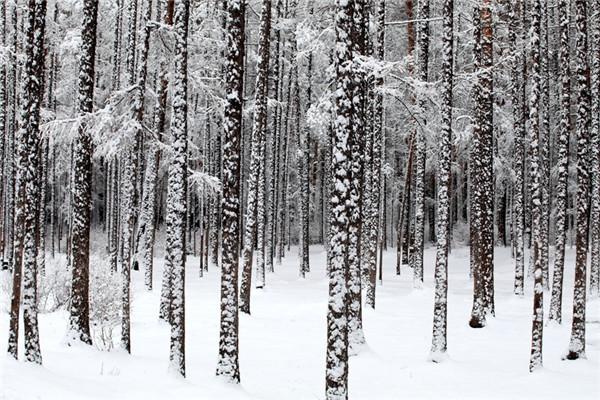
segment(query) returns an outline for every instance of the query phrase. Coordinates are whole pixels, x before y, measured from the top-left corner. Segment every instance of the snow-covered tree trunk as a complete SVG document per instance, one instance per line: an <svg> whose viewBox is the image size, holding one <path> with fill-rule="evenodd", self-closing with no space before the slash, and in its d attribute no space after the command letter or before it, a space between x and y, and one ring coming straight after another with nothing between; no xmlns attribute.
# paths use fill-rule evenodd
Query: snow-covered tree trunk
<svg viewBox="0 0 600 400"><path fill-rule="evenodd" d="M84 18L82 26L82 47L79 76L79 111L81 120L74 146L74 164L72 221L72 291L69 326L69 339L91 344L89 320L89 247L92 201L92 139L87 120L93 109L93 102L95 75L96 37L98 2L93 0L85 0L84 5Z"/></svg>
<svg viewBox="0 0 600 400"><path fill-rule="evenodd" d="M47 197L49 157L49 137L44 137L40 143L40 161L38 174L40 179L39 188L40 192L39 197L39 212L37 224L38 246L37 266L40 276L45 277L45 271L46 239L47 228L46 219L46 203Z"/></svg>
<svg viewBox="0 0 600 400"><path fill-rule="evenodd" d="M475 91L479 93L476 97L476 124L473 134L470 164L471 206L471 236L472 258L474 273L474 297L470 323L471 327L477 328L485 326L487 314L493 314L493 238L494 224L493 217L494 195L493 144L494 139L492 118L493 114L492 82L493 50L491 0L483 0L477 13L480 17L480 46L476 45L476 67L479 75Z"/></svg>
<svg viewBox="0 0 600 400"><path fill-rule="evenodd" d="M276 261L278 265L281 265L282 259L285 255L285 246L286 220L288 212L288 190L289 178L288 174L290 154L290 131L288 123L291 109L292 100L292 96L298 84L297 79L297 64L293 62L289 69L288 88L287 92L286 111L283 118L282 126L284 133L281 155L282 164L280 167L280 182L279 186L280 198L278 210L277 227L277 248Z"/></svg>
<svg viewBox="0 0 600 400"><path fill-rule="evenodd" d="M6 206L5 191L4 189L9 176L6 172L8 171L8 164L12 158L8 146L8 135L6 127L7 123L8 108L7 95L7 69L5 63L0 66L0 160L0 270L4 269L5 232L6 218ZM6 21L7 5L5 1L0 4L0 46L4 47L7 45L6 40Z"/></svg>
<svg viewBox="0 0 600 400"><path fill-rule="evenodd" d="M272 94L276 103L273 109L271 127L267 127L271 132L271 156L270 163L271 173L269 177L268 188L268 198L267 233L265 249L266 257L266 269L270 272L274 272L273 262L275 253L276 235L276 224L278 212L278 201L279 197L278 188L280 164L280 151L281 131L280 127L281 119L281 108L279 103L283 86L280 82L282 75L280 72L281 34L281 29L277 26L275 33L274 53L272 59L272 75L277 78L272 80ZM281 20L282 4L282 0L276 0L276 23Z"/></svg>
<svg viewBox="0 0 600 400"><path fill-rule="evenodd" d="M522 26L521 13L525 12L524 2L516 2L510 5L510 18L511 22L509 34L512 48L512 63L511 67L512 89L512 105L514 140L514 168L515 176L512 213L513 219L514 238L513 242L515 259L515 270L514 293L520 296L524 294L524 206L525 150L525 119L523 103L523 94L525 90L525 77L523 71L525 60L525 50L523 34L526 28Z"/></svg>
<svg viewBox="0 0 600 400"><path fill-rule="evenodd" d="M556 211L555 230L555 254L553 272L552 295L548 319L561 323L562 316L563 281L565 257L565 249L567 234L567 217L569 149L569 140L571 132L570 112L571 104L571 87L570 49L569 30L570 20L569 16L570 0L559 0L558 6L560 31L559 67L560 77L560 120L556 143L557 162L556 166L558 173L555 202Z"/></svg>
<svg viewBox="0 0 600 400"><path fill-rule="evenodd" d="M131 352L130 323L130 292L131 270L133 258L133 243L136 215L136 189L139 176L138 165L138 145L141 132L140 121L140 110L144 109L140 102L139 93L134 97L131 109L132 119L129 123L127 143L123 148L121 153L120 172L125 179L121 179L120 216L121 223L119 244L122 252L121 260L122 282L122 308L121 345L126 352ZM136 73L137 21L137 0L130 0L129 6L126 62L126 79L128 87L136 85ZM169 268L167 264L164 268Z"/></svg>
<svg viewBox="0 0 600 400"><path fill-rule="evenodd" d="M221 207L221 198L220 193L214 193L212 196L212 208L210 218L210 227L211 227L209 235L210 247L210 257L211 263L215 266L219 266L220 242L220 234L222 225L221 220L221 216L222 212ZM214 176L220 180L222 179L222 160L221 162L222 148L221 144L222 142L221 135L217 134L215 138L215 143L213 153L214 160L213 161L215 170Z"/></svg>
<svg viewBox="0 0 600 400"><path fill-rule="evenodd" d="M120 165L118 157L114 157L111 161L111 176L110 180L111 190L111 207L109 213L110 224L109 241L109 261L113 272L117 271L119 248L119 222L120 224L119 211L120 198L119 187L119 165Z"/></svg>
<svg viewBox="0 0 600 400"><path fill-rule="evenodd" d="M398 229L397 230L398 243L396 272L399 275L401 271L401 265L408 265L409 229L410 223L409 219L410 211L411 188L414 154L414 139L415 135L413 133L408 140L408 152L406 165L406 169L404 173L404 184L400 202Z"/></svg>
<svg viewBox="0 0 600 400"><path fill-rule="evenodd" d="M221 281L221 309L220 332L217 375L237 384L240 378L238 355L238 284L239 244L239 207L241 134L242 124L242 101L244 66L244 43L245 3L241 0L230 0L227 5L226 15L227 49L225 74L226 100L224 119L222 213L222 236Z"/></svg>
<svg viewBox="0 0 600 400"><path fill-rule="evenodd" d="M25 50L21 104L21 116L18 137L16 222L17 236L14 243L15 249L15 264L13 268L13 290L11 304L11 318L9 334L9 354L17 358L19 304L21 292L21 272L22 270L24 336L25 358L28 362L41 364L42 360L39 342L37 299L37 255L36 230L39 202L38 179L39 147L41 138L39 125L41 104L43 99L43 80L36 78L44 75L44 45L46 0L29 0L27 4L27 12L24 18Z"/></svg>
<svg viewBox="0 0 600 400"><path fill-rule="evenodd" d="M423 281L423 265L425 210L425 179L426 157L426 139L423 127L417 129L415 139L415 213L414 217L415 231L413 265L413 283L414 287L418 288L422 287ZM419 2L417 17L420 21L417 25L417 56L416 71L417 77L421 83L426 83L428 79L429 41L429 8L429 0L423 0ZM421 94L418 97L419 106L425 108L426 103ZM421 119L425 122L425 118Z"/></svg>
<svg viewBox="0 0 600 400"><path fill-rule="evenodd" d="M548 21L549 5L548 1L544 1L541 10L541 33L540 44L541 72L542 76L541 83L540 132L540 165L542 177L541 187L542 193L542 224L541 228L542 240L541 257L543 276L543 283L544 289L549 289L549 235L550 213L549 194L550 174L549 168L550 126L549 114L550 104L550 89L549 50L550 46L549 41L549 28Z"/></svg>
<svg viewBox="0 0 600 400"><path fill-rule="evenodd" d="M577 97L578 101L576 126L577 140L577 194L576 199L577 205L575 277L573 301L573 314L571 335L567 357L571 360L585 358L586 288L586 275L588 252L590 184L590 179L588 147L590 140L590 70L588 64L588 26L587 21L589 8L586 0L575 0L574 16L576 35L575 67L574 72L577 84Z"/></svg>
<svg viewBox="0 0 600 400"><path fill-rule="evenodd" d="M117 0L116 6L117 8L116 12L116 16L113 47L112 72L112 90L120 90L121 60L122 21L123 11L123 4L124 0Z"/></svg>
<svg viewBox="0 0 600 400"><path fill-rule="evenodd" d="M159 145L154 141L160 141L164 133L165 127L165 113L168 81L166 75L166 62L163 55L160 60L157 95L154 118L154 125L157 137L148 144L144 176L144 187L142 191L142 198L137 242L138 250L138 257L142 256L146 288L152 291L154 241L155 237L156 193L159 166L161 153ZM142 23L144 29L142 41L143 47L140 56L140 67L138 73L139 95L138 100L140 108L137 115L140 123L143 117L143 98L145 91L149 45L150 45L150 23L152 2L148 1ZM167 5L164 21L166 25L172 25L174 4L172 0Z"/></svg>
<svg viewBox="0 0 600 400"><path fill-rule="evenodd" d="M591 141L590 146L591 180L591 211L590 220L595 222L600 220L600 6L597 2L591 2L590 13L592 17L589 22L591 35L589 48L591 64L591 95L592 99L591 110ZM600 223L593 223L591 226L591 241L590 294L597 297L600 293Z"/></svg>
<svg viewBox="0 0 600 400"><path fill-rule="evenodd" d="M265 161L264 144L266 139L268 80L271 10L271 0L264 0L262 5L257 69L254 121L252 133L251 148L250 173L248 179L248 193L246 211L246 222L244 235L243 266L240 294L240 311L250 314L250 298L253 252L255 245L255 236L263 236L263 246L264 244L264 218L260 219L261 213L264 217L264 179L260 179L260 173L264 168ZM260 266L257 259L257 287L264 287L264 263ZM259 247L257 252L264 252L264 248Z"/></svg>
<svg viewBox="0 0 600 400"><path fill-rule="evenodd" d="M525 28L522 24L521 14L525 13L525 7L523 2L512 3L510 13L511 25L509 34L512 47L512 63L511 67L512 89L512 100L514 143L514 169L515 175L512 216L513 220L514 238L513 242L515 257L515 272L514 293L520 296L524 294L524 237L525 221L524 216L525 162L525 107L524 103L525 81L525 51L524 36Z"/></svg>
<svg viewBox="0 0 600 400"><path fill-rule="evenodd" d="M331 241L328 255L329 261L329 295L327 319L326 383L325 394L328 400L344 400L348 398L348 331L347 306L349 223L352 210L349 208L352 182L351 145L354 140L352 122L354 72L352 34L353 12L354 8L353 1L337 0L335 14L336 44L335 64L336 68L335 115L335 128L332 146L332 166L333 182L331 196Z"/></svg>
<svg viewBox="0 0 600 400"><path fill-rule="evenodd" d="M185 275L186 253L186 215L188 207L187 200L187 114L188 110L187 99L188 87L187 78L188 40L189 0L176 0L174 15L174 29L175 43L174 47L173 106L171 125L172 152L169 167L167 201L167 217L166 259L172 269L171 286L171 315L170 370L185 377Z"/></svg>
<svg viewBox="0 0 600 400"><path fill-rule="evenodd" d="M306 122L299 133L299 150L301 153L299 160L299 171L298 171L300 183L300 237L301 252L300 253L301 259L299 273L301 277L305 277L305 274L310 271L309 256L310 234L310 161L310 128ZM306 93L306 111L308 111L312 102L312 82L313 54L309 51L308 58L307 75L308 85Z"/></svg>
<svg viewBox="0 0 600 400"><path fill-rule="evenodd" d="M5 256L3 269L7 268L12 269L13 265L14 247L15 219L16 170L15 159L16 155L15 148L16 115L18 106L17 97L17 88L18 84L17 75L18 63L16 55L17 51L17 8L15 3L11 8L10 12L13 31L11 42L8 47L13 51L9 58L9 62L7 76L7 103L8 109L7 122L5 158L5 183L6 187L5 192Z"/></svg>
<svg viewBox="0 0 600 400"><path fill-rule="evenodd" d="M402 265L407 265L409 260L408 250L410 241L410 228L411 224L410 217L410 211L411 191L413 171L415 140L416 132L413 131L408 140L408 152L406 166L404 173L405 178L400 201L397 238L398 236L396 273L400 274ZM406 19L410 22L407 23L407 35L408 39L407 52L410 57L414 57L415 39L415 34L413 18L414 18L414 5L413 0L405 0ZM411 76L414 73L413 62L408 64L408 71Z"/></svg>
<svg viewBox="0 0 600 400"><path fill-rule="evenodd" d="M366 69L361 66L360 57L366 56L367 50L369 10L365 1L361 0L354 0L352 14L353 22L351 39L354 61L352 72L353 76L352 111L351 118L352 140L348 142L350 149L351 178L350 183L348 239L348 277L347 310L349 350L351 354L357 354L361 345L365 343L362 325L362 310L361 299L362 295L361 280L361 235L364 225L362 212L365 204L364 197L364 166L367 161L365 154L365 142L370 143L369 139L363 139L372 137L367 124L367 108L370 103L369 89L370 85ZM369 296L367 296L366 304L370 304Z"/></svg>
<svg viewBox="0 0 600 400"><path fill-rule="evenodd" d="M532 245L534 268L534 292L532 326L532 342L529 368L531 372L542 366L543 305L543 292L542 239L542 178L540 150L539 146L540 138L541 69L540 44L541 22L541 7L540 0L534 0L530 10L531 24L529 38L530 61L531 65L530 69L531 87L529 95L529 122L528 126L530 142L530 159L531 197L532 205L531 209L532 221Z"/></svg>
<svg viewBox="0 0 600 400"><path fill-rule="evenodd" d="M433 361L441 361L447 349L447 307L448 273L449 223L450 206L449 199L449 191L451 172L452 134L453 52L453 0L444 0L443 7L442 58L441 74L442 82L441 116L442 120L438 144L437 221L437 243L435 273L435 293L431 357Z"/></svg>

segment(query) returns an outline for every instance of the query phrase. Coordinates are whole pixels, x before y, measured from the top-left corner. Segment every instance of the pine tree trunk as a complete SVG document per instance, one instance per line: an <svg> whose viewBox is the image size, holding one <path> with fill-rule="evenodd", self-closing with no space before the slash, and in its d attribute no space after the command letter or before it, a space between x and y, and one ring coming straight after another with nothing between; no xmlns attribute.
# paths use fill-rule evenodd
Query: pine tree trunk
<svg viewBox="0 0 600 400"><path fill-rule="evenodd" d="M240 0L230 0L227 5L227 27L227 50L225 74L227 101L225 107L224 124L222 220L221 297L221 310L220 333L217 374L234 383L239 383L240 379L238 356L238 293L239 235L240 230L239 221L240 158L241 146L243 77L244 71L244 47L245 3Z"/></svg>
<svg viewBox="0 0 600 400"><path fill-rule="evenodd" d="M531 15L531 25L529 41L531 64L531 89L529 97L529 126L530 148L531 206L532 226L532 245L534 269L534 292L532 326L532 342L529 368L530 372L542 367L543 305L543 292L542 239L542 184L542 179L540 147L540 117L541 73L540 40L541 26L540 15L541 7L540 0L535 0L530 11Z"/></svg>
<svg viewBox="0 0 600 400"><path fill-rule="evenodd" d="M271 174L269 178L268 194L269 198L268 202L269 206L267 218L267 238L265 251L266 253L266 269L270 272L274 272L273 262L275 253L276 237L276 226L278 211L278 201L279 197L278 188L280 164L280 153L281 131L280 127L281 117L281 109L279 103L283 84L279 84L282 77L280 65L281 31L278 27L275 31L275 49L274 56L272 60L272 75L277 79L273 79L272 90L272 94L276 101L272 114L273 114L270 131L271 131ZM277 0L276 5L276 22L281 19L282 0Z"/></svg>
<svg viewBox="0 0 600 400"><path fill-rule="evenodd" d="M576 29L575 75L577 82L577 97L578 101L576 129L577 135L577 195L576 199L577 205L575 279L573 301L573 314L571 335L567 359L572 360L585 357L586 291L586 274L588 253L590 182L588 159L588 148L590 140L590 79L588 61L588 48L587 27L588 9L586 0L575 0L575 12L574 16Z"/></svg>
<svg viewBox="0 0 600 400"><path fill-rule="evenodd" d="M362 294L361 279L361 240L363 225L364 206L368 204L364 199L364 173L365 165L370 165L365 156L365 142L371 142L362 137L373 137L369 130L367 118L367 108L370 104L370 80L366 70L360 66L360 60L354 60L352 101L353 105L351 125L353 140L349 142L351 157L349 162L351 166L350 197L351 201L349 205L350 213L348 227L348 267L347 307L349 351L351 355L358 353L359 349L365 342L362 324L362 311L361 298ZM353 28L351 40L354 47L354 57L367 55L368 40L366 23L369 17L369 8L364 0L353 0ZM372 298L367 295L366 304L374 307L374 291Z"/></svg>
<svg viewBox="0 0 600 400"><path fill-rule="evenodd" d="M6 217L6 206L7 202L5 196L5 187L8 175L8 164L12 158L8 148L7 117L8 112L7 91L7 68L3 63L0 67L0 158L0 270L4 270L5 233ZM6 21L7 5L5 1L0 6L0 46L4 47L7 45L6 40Z"/></svg>
<svg viewBox="0 0 600 400"><path fill-rule="evenodd" d="M348 400L348 335L347 312L348 258L348 239L350 215L353 210L348 206L351 190L351 143L356 139L353 134L352 123L353 73L353 59L352 26L354 5L352 0L345 1L337 0L336 4L335 25L336 32L335 61L336 70L335 113L335 130L332 146L332 167L333 181L331 197L331 217L330 221L331 241L328 255L329 261L329 295L327 319L326 382L325 395L327 400Z"/></svg>
<svg viewBox="0 0 600 400"><path fill-rule="evenodd" d="M550 131L549 114L550 100L549 83L550 79L549 68L549 50L548 1L542 2L541 17L541 38L540 42L541 70L542 75L541 86L540 133L540 163L542 178L542 182L541 186L542 192L542 246L541 251L543 278L543 285L544 289L549 289L549 231L550 217L549 192L550 178L549 163Z"/></svg>
<svg viewBox="0 0 600 400"><path fill-rule="evenodd" d="M72 251L73 255L72 268L72 295L69 326L70 332L70 340L80 341L87 344L91 344L89 321L89 248L92 202L92 138L87 126L88 116L93 110L94 81L96 46L96 34L98 2L93 0L87 0L84 4L84 17L82 33L82 58L80 62L79 87L79 110L81 119L74 147L74 170L72 218L73 222L72 233Z"/></svg>
<svg viewBox="0 0 600 400"><path fill-rule="evenodd" d="M590 220L596 222L600 220L600 5L596 2L591 2L590 14L596 16L594 22L594 18L590 18L591 34L590 44L589 48L591 64L591 94L592 98L591 111L591 141L590 145L591 183L591 216ZM596 297L600 295L600 223L593 223L591 226L591 240L590 295Z"/></svg>
<svg viewBox="0 0 600 400"><path fill-rule="evenodd" d="M254 239L256 235L264 237L264 218L260 219L264 214L264 179L261 179L260 171L264 169L265 160L264 149L264 143L266 139L268 80L269 54L271 14L271 0L264 0L262 5L259 44L259 59L257 69L254 122L252 131L251 150L250 173L248 179L248 193L246 211L246 221L244 237L243 262L243 268L240 292L240 311L250 314L250 299L253 251L256 244ZM257 259L257 287L264 287L264 262L261 266ZM263 252L264 238L263 243L259 243L258 252Z"/></svg>
<svg viewBox="0 0 600 400"><path fill-rule="evenodd" d="M42 360L39 342L37 299L37 257L36 228L39 202L38 179L39 148L41 136L39 127L41 105L43 98L43 80L35 78L44 74L44 41L46 4L45 0L29 0L25 20L25 60L22 93L21 124L18 136L17 203L16 216L18 233L15 242L15 264L13 272L13 290L11 308L11 321L9 335L9 354L17 358L18 315L21 286L20 279L21 269L23 274L23 308L25 361L41 364Z"/></svg>
<svg viewBox="0 0 600 400"><path fill-rule="evenodd" d="M416 130L415 161L415 231L413 265L413 285L417 288L421 288L423 283L423 259L424 245L425 187L426 153L426 142L425 133L422 128ZM426 83L428 79L429 23L427 20L429 17L429 0L419 1L418 20L425 20L418 23L417 38L418 43L417 48L417 76L420 82ZM424 99L421 96L418 101L423 113L426 103ZM425 118L421 118L424 122Z"/></svg>
<svg viewBox="0 0 600 400"><path fill-rule="evenodd" d="M301 154L299 162L300 198L300 212L301 250L300 254L301 258L300 272L300 277L304 277L310 270L309 255L310 235L310 189L310 128L305 122L303 129L299 132L300 136L300 142L299 140ZM306 94L307 101L306 110L308 111L312 102L312 89L311 84L313 56L311 51L308 55L308 68L307 72L308 86ZM312 13L312 7L310 12Z"/></svg>
<svg viewBox="0 0 600 400"><path fill-rule="evenodd" d="M166 113L167 93L168 85L166 63L161 66L161 74L159 84L159 95L155 113L155 125L158 133L163 133L165 129ZM159 318L170 323L172 321L170 312L171 308L171 298L172 272L169 264L165 264L163 271L161 286L161 297L159 313ZM166 25L172 25L175 5L175 0L169 0L166 5L164 21Z"/></svg>
<svg viewBox="0 0 600 400"><path fill-rule="evenodd" d="M188 25L190 4L188 0L180 0L176 2L174 14L174 34L175 38L174 55L174 73L173 110L171 126L172 152L169 168L167 200L167 213L166 264L169 263L172 271L171 276L171 312L170 369L185 378L185 275L186 253L186 216L188 208L187 199L187 170L188 166L187 151L187 93Z"/></svg>
<svg viewBox="0 0 600 400"><path fill-rule="evenodd" d="M523 2L512 3L510 18L512 22L509 34L513 53L513 59L511 75L513 80L512 94L513 110L514 152L514 165L515 177L513 201L513 216L514 236L515 270L514 293L520 296L524 294L524 204L525 152L525 117L523 105L523 99L525 88L525 77L523 70L525 63L525 49L523 33L526 29L520 22L519 13L525 13L525 7ZM521 41L520 49L517 40Z"/></svg>
<svg viewBox="0 0 600 400"><path fill-rule="evenodd" d="M433 361L438 362L442 360L447 348L447 308L449 221L450 206L449 201L449 189L451 174L452 135L452 107L453 77L453 0L445 0L443 4L442 64L442 101L441 105L442 123L440 132L438 152L437 217L437 242L435 276L435 290L433 332L431 355Z"/></svg>
<svg viewBox="0 0 600 400"><path fill-rule="evenodd" d="M485 327L487 314L493 314L493 233L494 227L493 214L494 200L493 141L493 125L492 70L493 60L491 4L490 0L483 0L480 10L476 11L480 18L481 31L479 39L480 45L476 44L478 62L476 66L479 76L476 90L480 93L476 96L477 106L476 116L477 120L473 135L470 166L471 172L471 241L474 282L474 298L470 326L474 328Z"/></svg>
<svg viewBox="0 0 600 400"><path fill-rule="evenodd" d="M555 257L553 271L552 295L549 314L549 319L561 323L562 319L562 305L566 238L567 234L568 183L569 151L569 140L571 133L570 111L571 105L571 90L570 85L571 81L570 62L569 18L570 0L559 0L560 48L559 62L560 80L560 120L558 137L556 141L557 151L557 159L558 181L556 186Z"/></svg>

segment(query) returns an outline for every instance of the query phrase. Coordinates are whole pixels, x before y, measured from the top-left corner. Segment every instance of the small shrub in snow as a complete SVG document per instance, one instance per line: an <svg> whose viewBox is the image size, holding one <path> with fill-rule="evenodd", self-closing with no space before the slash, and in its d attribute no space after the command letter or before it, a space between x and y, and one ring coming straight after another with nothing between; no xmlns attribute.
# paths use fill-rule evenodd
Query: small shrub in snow
<svg viewBox="0 0 600 400"><path fill-rule="evenodd" d="M93 343L98 349L108 351L113 348L113 333L116 327L120 324L121 316L121 274L112 272L109 264L106 259L92 256L90 262L90 326Z"/></svg>
<svg viewBox="0 0 600 400"><path fill-rule="evenodd" d="M55 259L47 257L45 261L45 275L38 277L37 285L38 285L37 299L38 309L39 313L49 313L63 309L67 309L70 303L71 293L71 272L68 267L65 255L58 255Z"/></svg>

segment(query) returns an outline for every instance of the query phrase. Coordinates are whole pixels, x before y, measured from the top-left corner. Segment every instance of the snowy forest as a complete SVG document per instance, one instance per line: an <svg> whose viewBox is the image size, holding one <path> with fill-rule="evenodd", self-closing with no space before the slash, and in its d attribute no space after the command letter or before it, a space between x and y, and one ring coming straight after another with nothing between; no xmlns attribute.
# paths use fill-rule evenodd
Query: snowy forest
<svg viewBox="0 0 600 400"><path fill-rule="evenodd" d="M443 399L591 399L600 397L600 0L0 0L0 340L8 351L0 359L0 398L5 399Z"/></svg>

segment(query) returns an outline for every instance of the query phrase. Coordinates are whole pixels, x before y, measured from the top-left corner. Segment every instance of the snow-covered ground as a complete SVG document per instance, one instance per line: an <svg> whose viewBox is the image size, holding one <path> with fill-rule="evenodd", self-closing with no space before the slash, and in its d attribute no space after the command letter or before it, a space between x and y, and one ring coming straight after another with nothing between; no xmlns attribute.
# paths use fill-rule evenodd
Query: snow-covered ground
<svg viewBox="0 0 600 400"><path fill-rule="evenodd" d="M325 254L319 246L311 250L311 274L304 280L298 278L297 248L292 250L282 266L276 266L276 273L267 275L267 288L252 291L251 316L240 315L240 353L241 385L233 386L215 377L219 316L219 274L214 269L198 279L198 259L188 257L186 291L186 341L187 379L180 379L168 373L169 328L157 319L162 259L157 259L154 292L147 292L143 286L143 272L133 272L132 355L116 350L104 352L85 346L68 347L64 343L68 313L62 311L40 315L40 324L43 367L34 366L0 355L0 399L176 399L324 399L327 281L324 269ZM474 330L467 326L472 300L472 285L468 277L468 248L453 250L450 259L448 337L449 358L439 365L428 361L432 322L434 249L427 249L425 256L425 284L422 290L412 289L411 270L404 268L400 277L395 275L395 251L384 254L384 281L377 289L377 310L363 310L365 333L368 344L350 363L350 399L549 399L598 399L600 394L600 300L590 300L587 310L587 360L562 361L561 357L567 348L570 330L574 261L572 249L568 251L565 284L564 321L562 326L546 326L544 332L544 369L532 374L528 372L531 328L532 290L529 281L524 299L512 295L513 269L508 249L496 248L496 316L485 329ZM0 346L7 346L8 315L3 309L0 315ZM549 303L548 292L545 296L546 315Z"/></svg>

